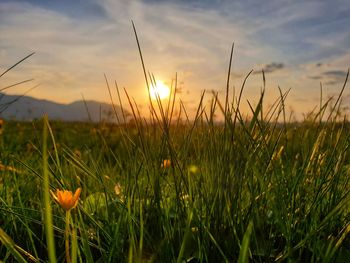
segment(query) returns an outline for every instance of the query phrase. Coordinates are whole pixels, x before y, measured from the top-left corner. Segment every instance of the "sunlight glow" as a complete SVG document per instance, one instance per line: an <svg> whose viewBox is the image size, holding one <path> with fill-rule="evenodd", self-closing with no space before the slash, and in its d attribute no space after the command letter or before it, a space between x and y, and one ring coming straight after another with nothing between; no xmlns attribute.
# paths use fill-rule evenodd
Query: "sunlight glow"
<svg viewBox="0 0 350 263"><path fill-rule="evenodd" d="M169 97L170 95L170 88L165 84L161 81L160 80L156 80L156 83L150 87L150 95L153 100L155 100L159 97L160 100L165 99Z"/></svg>

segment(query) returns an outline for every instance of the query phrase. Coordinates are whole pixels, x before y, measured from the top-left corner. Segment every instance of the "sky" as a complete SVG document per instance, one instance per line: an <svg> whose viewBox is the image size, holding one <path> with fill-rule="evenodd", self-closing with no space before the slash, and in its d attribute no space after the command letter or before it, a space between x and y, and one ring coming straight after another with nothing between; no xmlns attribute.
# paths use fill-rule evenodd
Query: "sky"
<svg viewBox="0 0 350 263"><path fill-rule="evenodd" d="M324 97L336 95L342 87L350 64L350 2L346 0L324 1L274 0L270 1L250 0L245 1L211 0L74 0L45 0L0 0L0 73L30 53L35 52L33 56L0 78L0 88L22 80L34 78L31 82L6 90L7 94L23 94L27 89L39 85L27 95L63 103L69 103L82 98L110 103L104 73L113 87L115 81L136 101L142 111L147 111L148 95L131 20L135 23L147 71L159 79L170 85L177 73L178 85L178 97L190 111L197 108L202 91L206 91L205 101L209 101L214 90L223 100L225 93L231 46L234 42L234 50L231 74L231 90L237 93L249 71L254 70L248 79L244 90L242 107L248 109L247 100L256 105L263 84L261 71L266 72L266 105L272 104L278 97L278 86L284 92L290 89L286 101L287 109L301 116L319 104L321 83ZM345 98L350 98L350 92L346 89Z"/></svg>

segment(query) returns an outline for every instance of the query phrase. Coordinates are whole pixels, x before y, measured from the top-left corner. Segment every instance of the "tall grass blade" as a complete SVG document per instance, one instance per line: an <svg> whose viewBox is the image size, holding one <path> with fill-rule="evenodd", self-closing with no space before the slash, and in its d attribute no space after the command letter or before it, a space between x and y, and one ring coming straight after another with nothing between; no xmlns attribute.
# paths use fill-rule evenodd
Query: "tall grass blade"
<svg viewBox="0 0 350 263"><path fill-rule="evenodd" d="M17 252L16 246L12 239L6 234L2 228L0 228L0 239L1 243L5 246L16 260L18 262L25 263L27 262L18 251Z"/></svg>
<svg viewBox="0 0 350 263"><path fill-rule="evenodd" d="M13 65L7 69L2 73L0 74L0 78L12 69L14 68L25 60L29 58L30 57L36 53L34 52L30 54L25 57L17 62Z"/></svg>
<svg viewBox="0 0 350 263"><path fill-rule="evenodd" d="M253 227L253 223L252 220L249 224L243 237L243 239L240 250L239 257L237 262L240 263L248 263L249 261L249 248L250 238L252 233Z"/></svg>
<svg viewBox="0 0 350 263"><path fill-rule="evenodd" d="M44 115L43 122L43 147L42 151L43 159L43 184L44 206L44 217L46 237L47 245L49 260L52 263L56 263L56 254L54 237L53 224L52 212L49 188L49 177L48 166L47 149L48 127L48 117Z"/></svg>

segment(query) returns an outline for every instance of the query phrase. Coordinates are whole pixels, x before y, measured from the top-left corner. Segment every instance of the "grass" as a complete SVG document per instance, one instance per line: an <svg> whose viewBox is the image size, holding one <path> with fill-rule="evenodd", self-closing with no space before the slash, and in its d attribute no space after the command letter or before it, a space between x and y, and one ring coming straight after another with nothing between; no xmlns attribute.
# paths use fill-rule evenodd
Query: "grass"
<svg viewBox="0 0 350 263"><path fill-rule="evenodd" d="M241 92L230 102L228 94L222 103L215 92L209 107L204 107L202 95L194 120L189 121L184 105L176 103L174 91L168 102L151 101L151 119L144 119L131 99L127 97L134 119L126 124L50 122L39 120L30 123L7 121L0 137L0 159L2 164L0 174L0 259L5 262L28 262L64 261L67 226L72 232L72 258L74 262L345 262L350 257L349 184L350 162L349 149L350 141L349 124L341 112L341 98L346 81L339 97L320 104L319 110L300 123L289 122L285 115L285 100L287 93L281 93L275 104L267 108L264 104L264 88L256 107L251 106L251 118L246 119L240 111ZM80 204L69 213L72 226L66 224L66 212L49 197L49 190L64 189L74 191L81 186ZM217 114L225 117L223 122L215 122ZM155 79L145 74L151 86ZM182 113L175 118L175 110Z"/></svg>

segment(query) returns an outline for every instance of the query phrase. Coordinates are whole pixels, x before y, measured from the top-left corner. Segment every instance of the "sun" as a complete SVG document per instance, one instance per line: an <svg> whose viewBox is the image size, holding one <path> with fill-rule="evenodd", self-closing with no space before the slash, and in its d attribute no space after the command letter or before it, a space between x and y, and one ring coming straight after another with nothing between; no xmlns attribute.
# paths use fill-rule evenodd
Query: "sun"
<svg viewBox="0 0 350 263"><path fill-rule="evenodd" d="M150 87L150 95L153 100L155 100L158 98L162 100L168 98L170 95L170 88L165 84L161 81L160 80L156 80L156 83Z"/></svg>

